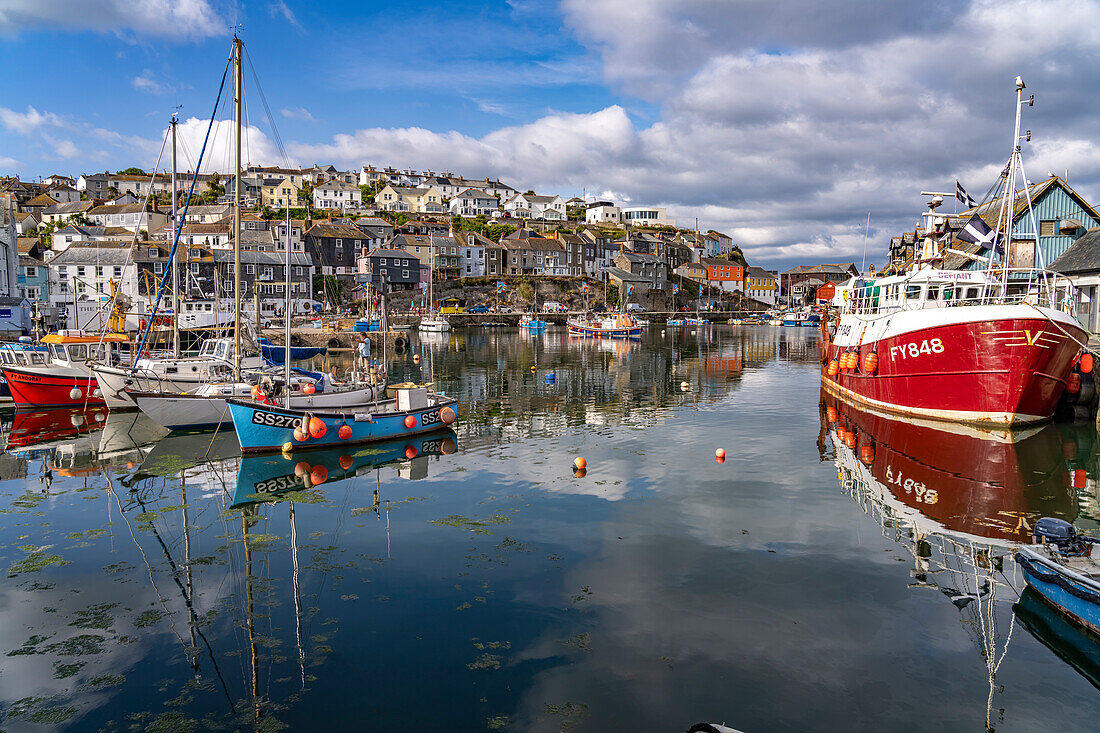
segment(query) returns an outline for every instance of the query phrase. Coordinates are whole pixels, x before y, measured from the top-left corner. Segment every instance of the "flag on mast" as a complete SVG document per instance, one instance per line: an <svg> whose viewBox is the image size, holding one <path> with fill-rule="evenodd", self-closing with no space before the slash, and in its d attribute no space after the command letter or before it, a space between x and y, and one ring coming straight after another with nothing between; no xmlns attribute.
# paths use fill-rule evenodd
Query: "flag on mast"
<svg viewBox="0 0 1100 733"><path fill-rule="evenodd" d="M961 240L980 245L982 250L994 249L998 254L1003 254L1003 249L996 240L996 234L981 217L975 214L970 219L957 236Z"/></svg>
<svg viewBox="0 0 1100 733"><path fill-rule="evenodd" d="M957 179L956 182L956 199L963 206L965 210L971 209L977 206L978 202L969 195Z"/></svg>

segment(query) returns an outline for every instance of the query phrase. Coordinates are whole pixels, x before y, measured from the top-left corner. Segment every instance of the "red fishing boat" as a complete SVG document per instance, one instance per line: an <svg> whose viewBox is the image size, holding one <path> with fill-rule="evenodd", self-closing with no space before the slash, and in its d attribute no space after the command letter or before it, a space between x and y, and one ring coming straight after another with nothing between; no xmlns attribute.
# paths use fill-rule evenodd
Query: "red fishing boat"
<svg viewBox="0 0 1100 733"><path fill-rule="evenodd" d="M1035 253L1042 253L1017 145L1010 158L1000 196L980 205L968 223L956 235L948 230L947 216L936 213L946 194L926 193L932 197L921 232L924 246L908 271L883 277L856 277L839 287L832 303L837 315L824 324L828 350L823 381L829 390L867 405L896 413L971 423L1003 426L1038 422L1051 418L1088 335L1074 316L1079 296L1066 277L1040 268L1012 268L1004 252L1005 243L1018 244L1022 238L1035 240ZM964 257L979 268L971 271L943 268L946 253ZM1031 233L1013 232L1018 208L1030 212ZM980 245L979 255L950 248L954 236ZM1017 111L1022 104L1023 81L1017 80ZM996 223L995 228L985 224L985 217ZM1019 113L1015 130L1019 140ZM1024 188L1015 188L1018 177Z"/></svg>
<svg viewBox="0 0 1100 733"><path fill-rule="evenodd" d="M41 342L49 348L49 357L45 364L16 365L2 364L0 368L11 392L14 403L19 407L41 408L58 406L75 407L90 404L103 404L104 401L94 374L89 366L91 360L103 363L113 363L119 360L117 349L120 344L129 343L129 338L123 334L94 334L81 331L62 331L45 336Z"/></svg>

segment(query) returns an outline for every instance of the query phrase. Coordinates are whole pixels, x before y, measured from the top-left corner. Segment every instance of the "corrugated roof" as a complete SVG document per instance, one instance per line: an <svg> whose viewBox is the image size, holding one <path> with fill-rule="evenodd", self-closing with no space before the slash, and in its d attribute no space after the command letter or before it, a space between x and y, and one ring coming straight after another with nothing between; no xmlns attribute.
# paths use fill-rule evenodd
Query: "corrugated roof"
<svg viewBox="0 0 1100 733"><path fill-rule="evenodd" d="M1052 271L1067 274L1076 274L1100 271L1100 227L1095 227L1090 229L1075 242L1049 266Z"/></svg>

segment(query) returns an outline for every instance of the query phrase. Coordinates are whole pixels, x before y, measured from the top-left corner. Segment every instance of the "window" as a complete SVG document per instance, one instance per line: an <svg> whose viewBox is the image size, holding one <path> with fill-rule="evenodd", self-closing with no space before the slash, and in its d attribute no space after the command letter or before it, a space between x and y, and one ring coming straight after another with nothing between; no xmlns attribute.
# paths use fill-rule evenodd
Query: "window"
<svg viewBox="0 0 1100 733"><path fill-rule="evenodd" d="M36 266L26 266L25 269L25 276L28 278L36 278L38 275Z"/></svg>
<svg viewBox="0 0 1100 733"><path fill-rule="evenodd" d="M1039 223L1040 236L1055 236L1058 234L1057 227L1057 220L1044 220Z"/></svg>
<svg viewBox="0 0 1100 733"><path fill-rule="evenodd" d="M274 272L273 267L268 266L264 268L264 278L268 279L272 279L274 276Z"/></svg>
<svg viewBox="0 0 1100 733"><path fill-rule="evenodd" d="M195 262L191 262L193 263L190 263L190 271L195 274L199 274L199 263Z"/></svg>
<svg viewBox="0 0 1100 733"><path fill-rule="evenodd" d="M244 267L244 274L249 275L253 275L255 271L255 266L251 264L246 264Z"/></svg>
<svg viewBox="0 0 1100 733"><path fill-rule="evenodd" d="M95 273L96 277L103 277L104 273L104 267L102 266L96 266L95 269Z"/></svg>
<svg viewBox="0 0 1100 733"><path fill-rule="evenodd" d="M304 271L302 266L296 266L295 269L295 275L299 276L303 275Z"/></svg>
<svg viewBox="0 0 1100 733"><path fill-rule="evenodd" d="M403 270L402 273L402 278L407 280L410 276L409 270Z"/></svg>
<svg viewBox="0 0 1100 733"><path fill-rule="evenodd" d="M122 266L113 266L113 276L116 278L122 278Z"/></svg>
<svg viewBox="0 0 1100 733"><path fill-rule="evenodd" d="M916 300L920 299L922 289L920 285L915 285L911 284L906 286L905 295L906 300Z"/></svg>
<svg viewBox="0 0 1100 733"><path fill-rule="evenodd" d="M79 266L75 269L77 269L77 277L81 277L85 276L85 267L83 266Z"/></svg>
<svg viewBox="0 0 1100 733"><path fill-rule="evenodd" d="M148 256L151 258L156 258L158 255L158 249L155 247L148 247Z"/></svg>

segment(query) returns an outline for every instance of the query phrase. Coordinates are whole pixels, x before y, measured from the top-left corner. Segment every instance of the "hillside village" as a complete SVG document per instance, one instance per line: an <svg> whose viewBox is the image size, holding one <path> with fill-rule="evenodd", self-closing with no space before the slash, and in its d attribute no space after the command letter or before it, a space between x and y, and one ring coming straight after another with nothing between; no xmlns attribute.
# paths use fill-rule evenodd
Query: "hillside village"
<svg viewBox="0 0 1100 733"><path fill-rule="evenodd" d="M364 166L358 171L338 171L334 166L306 168L248 166L241 178L241 300L268 315L282 314L286 300L286 246L291 247L290 298L295 313L354 306L380 290L407 295L403 302L425 305L429 272L448 295L468 291L469 306L486 299L485 294L534 280L560 280L557 292L587 280L614 307L628 300L650 308L706 307L719 301L734 307L767 308L782 298L799 303L826 296L831 285L859 273L853 262L799 266L781 273L750 265L732 238L718 231L683 229L660 207L620 206L617 202L525 193L498 179L471 179L452 174ZM0 178L1 311L20 324L33 311L46 328L82 326L115 291L129 301L131 313L143 314L168 261L173 231L170 176L131 170L52 177L36 182ZM180 213L181 312L211 310L233 299L232 207L234 178L200 173L190 206L182 208L194 175L180 172L176 184ZM1034 188L1036 207L1047 199L1071 213L1054 223L1040 222L1048 264L1100 221L1092 207L1056 176ZM917 231L892 238L890 268L913 262ZM966 221L960 214L945 227L946 242Z"/></svg>

